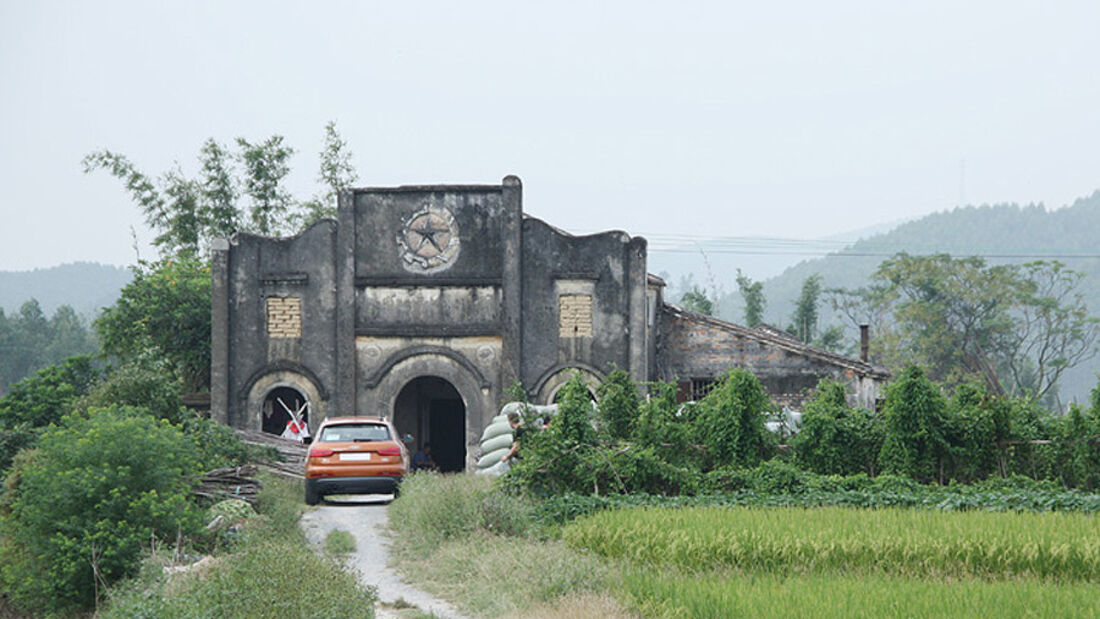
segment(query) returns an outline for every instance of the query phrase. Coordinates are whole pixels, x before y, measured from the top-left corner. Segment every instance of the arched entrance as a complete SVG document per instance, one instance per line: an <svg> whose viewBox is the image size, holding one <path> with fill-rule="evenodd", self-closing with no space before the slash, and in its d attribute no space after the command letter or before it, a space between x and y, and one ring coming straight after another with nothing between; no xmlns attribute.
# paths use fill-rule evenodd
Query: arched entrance
<svg viewBox="0 0 1100 619"><path fill-rule="evenodd" d="M309 421L309 402L301 392L294 388L286 386L277 386L266 394L262 407L261 422L261 428L263 432L277 435L281 435L286 428L287 422L291 420L291 414L307 422Z"/></svg>
<svg viewBox="0 0 1100 619"><path fill-rule="evenodd" d="M430 442L432 458L443 472L458 472L464 470L466 457L466 406L458 390L448 380L435 376L423 376L410 381L401 389L394 403L394 424L400 435L412 434L416 439L409 447L411 453Z"/></svg>

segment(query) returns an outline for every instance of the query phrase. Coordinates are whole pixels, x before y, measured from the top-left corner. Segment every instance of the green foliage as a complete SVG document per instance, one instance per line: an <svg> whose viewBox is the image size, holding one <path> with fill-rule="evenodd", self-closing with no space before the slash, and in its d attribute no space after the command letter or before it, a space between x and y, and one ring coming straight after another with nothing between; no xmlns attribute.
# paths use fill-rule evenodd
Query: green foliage
<svg viewBox="0 0 1100 619"><path fill-rule="evenodd" d="M822 278L818 273L804 279L799 297L796 303L791 326L788 327L788 331L795 334L803 343L808 343L815 339L817 334L818 314L818 306L822 284Z"/></svg>
<svg viewBox="0 0 1100 619"><path fill-rule="evenodd" d="M637 389L628 372L621 369L615 369L608 374L604 382L599 385L596 391L596 395L598 403L598 417L604 430L614 439L624 439L629 438L633 431L634 422L637 417L640 400Z"/></svg>
<svg viewBox="0 0 1100 619"><path fill-rule="evenodd" d="M325 145L321 157L319 181L325 185L325 194L306 202L298 202L284 186L294 149L284 144L284 137L277 135L256 143L245 138L236 138L237 153L231 152L211 137L202 145L198 159L200 170L196 177L188 177L177 167L154 179L142 172L125 156L108 150L93 152L83 159L85 173L103 169L121 181L157 235L154 241L164 257L195 254L208 247L214 238L224 238L239 230L277 236L300 229L335 213L335 194L353 183L356 177L346 145L331 122L325 127ZM247 206L240 203L247 196Z"/></svg>
<svg viewBox="0 0 1100 619"><path fill-rule="evenodd" d="M850 476L818 475L795 469L788 464L773 461L752 469L721 469L708 473L702 487L705 492L695 495L662 496L645 494L611 494L600 496L588 494L561 494L540 502L533 516L540 523L563 524L581 516L601 511L635 507L668 507L707 506L808 507L837 506L879 509L893 507L946 511L1004 511L1019 512L1076 511L1092 514L1100 512L1100 494L1067 489L1055 482L1034 480L1021 476L996 478L970 485L921 485L909 478L887 475L872 478L862 474Z"/></svg>
<svg viewBox="0 0 1100 619"><path fill-rule="evenodd" d="M195 532L201 523L198 509L187 500L199 460L193 447L175 427L129 408L105 408L66 416L59 426L52 427L42 435L36 465L22 469L10 514L4 518L2 536L7 541L0 564L0 579L6 592L23 607L46 609L91 608L103 586L134 573L142 549L155 537L164 540Z"/></svg>
<svg viewBox="0 0 1100 619"><path fill-rule="evenodd" d="M697 286L693 286L690 290L684 292L680 299L680 303L684 309L697 313L705 315L712 315L714 308L714 304L705 291Z"/></svg>
<svg viewBox="0 0 1100 619"><path fill-rule="evenodd" d="M770 456L775 440L767 431L764 424L767 413L772 409L772 405L760 382L751 372L741 369L732 369L719 379L712 391L699 404L700 412L695 424L697 435L706 447L713 466L751 466Z"/></svg>
<svg viewBox="0 0 1100 619"><path fill-rule="evenodd" d="M801 430L791 439L798 463L814 473L849 475L860 473L874 475L877 469L876 462L884 440L885 426L883 417L867 410L848 408L844 385L824 378L818 385L815 396L804 406Z"/></svg>
<svg viewBox="0 0 1100 619"><path fill-rule="evenodd" d="M154 416L178 425L191 414L182 404L180 382L174 377L170 367L164 359L150 358L147 354L142 356L110 371L92 390L87 399L88 404L102 406L120 405L144 409Z"/></svg>
<svg viewBox="0 0 1100 619"><path fill-rule="evenodd" d="M31 377L17 383L7 395L0 399L0 427L13 427L19 424L27 424L33 427L42 427L59 421L75 399L88 393L101 375L89 356L78 356L69 358L58 364L41 370Z"/></svg>
<svg viewBox="0 0 1100 619"><path fill-rule="evenodd" d="M13 384L50 365L60 363L67 357L93 354L97 348L88 328L69 305L61 305L51 318L47 318L42 311L37 300L32 298L22 304L20 310L9 317L0 309L0 395Z"/></svg>
<svg viewBox="0 0 1100 619"><path fill-rule="evenodd" d="M0 399L0 472L5 471L19 450L33 446L44 427L57 422L70 410L74 402L89 391L101 374L88 356L77 356L65 360L59 364L44 369L14 385L11 391Z"/></svg>
<svg viewBox="0 0 1100 619"><path fill-rule="evenodd" d="M188 391L209 387L211 282L209 267L197 258L186 256L152 263L142 262L134 268L134 280L124 288L116 304L106 309L95 323L105 353L128 363L154 356L165 359Z"/></svg>
<svg viewBox="0 0 1100 619"><path fill-rule="evenodd" d="M299 528L295 509L301 505L299 483L297 492L280 490L275 501L279 506L262 517L253 518L235 553L217 559L213 564L197 573L167 577L154 561L137 579L118 584L110 590L109 606L96 615L105 619L126 618L188 619L198 617L236 617L252 619L280 619L285 617L348 618L372 618L377 599L374 589L359 584L355 573L342 567L335 559L316 552L305 540ZM265 488L283 483L281 479L265 480ZM285 523L274 515L296 514Z"/></svg>
<svg viewBox="0 0 1100 619"><path fill-rule="evenodd" d="M743 298L745 311L744 316L744 324L749 327L754 327L764 322L763 317L766 304L762 282L754 282L738 268L736 279L740 294Z"/></svg>
<svg viewBox="0 0 1100 619"><path fill-rule="evenodd" d="M347 145L336 130L335 123L330 121L325 127L324 145L320 157L319 173L317 180L326 190L324 194L304 203L301 228L307 227L323 218L336 218L338 194L353 185L358 178L351 160L352 154Z"/></svg>
<svg viewBox="0 0 1100 619"><path fill-rule="evenodd" d="M884 406L886 421L886 432L879 458L880 466L884 472L913 477L922 482L945 481L944 470L950 447L946 434L948 426L946 404L936 385L926 377L923 371L917 366L910 366L888 387Z"/></svg>

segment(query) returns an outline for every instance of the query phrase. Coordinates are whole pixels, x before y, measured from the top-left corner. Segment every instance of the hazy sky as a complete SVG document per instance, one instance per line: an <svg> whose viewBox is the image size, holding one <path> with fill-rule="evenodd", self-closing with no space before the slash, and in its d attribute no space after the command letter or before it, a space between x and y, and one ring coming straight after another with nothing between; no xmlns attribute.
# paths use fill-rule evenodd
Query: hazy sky
<svg viewBox="0 0 1100 619"><path fill-rule="evenodd" d="M82 174L81 157L104 147L126 154L148 173L159 174L177 162L189 172L204 139L263 138L279 132L297 149L291 187L303 198L312 193L324 123L333 119L354 153L362 184L495 183L511 172L523 178L526 211L566 230L586 232L613 227L645 235L818 237L969 203L1035 201L1057 208L1100 187L1100 2L928 2L621 3L333 2L63 2L0 0L0 270L20 270L86 259L122 265L134 262L132 226L142 244L152 236L119 182L104 173Z"/></svg>

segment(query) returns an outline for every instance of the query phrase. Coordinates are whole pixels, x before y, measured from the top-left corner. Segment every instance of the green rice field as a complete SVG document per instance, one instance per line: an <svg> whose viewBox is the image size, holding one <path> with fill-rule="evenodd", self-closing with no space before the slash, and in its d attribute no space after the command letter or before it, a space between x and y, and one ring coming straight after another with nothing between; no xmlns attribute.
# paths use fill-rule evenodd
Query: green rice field
<svg viewBox="0 0 1100 619"><path fill-rule="evenodd" d="M578 552L593 553L627 565L622 588L646 617L1088 617L1100 614L1100 520L1095 515L1078 513L943 512L926 510L827 508L706 508L641 508L605 511L577 520L563 528L563 539Z"/></svg>
<svg viewBox="0 0 1100 619"><path fill-rule="evenodd" d="M786 577L769 574L663 574L658 569L634 572L625 579L625 587L645 617L716 619L734 617L774 618L812 617L816 619L908 617L994 617L998 619L1024 618L1100 617L1100 585L1089 583L1050 583L1034 580L1007 581L955 580L929 580L880 576L809 575Z"/></svg>
<svg viewBox="0 0 1100 619"><path fill-rule="evenodd" d="M911 576L972 576L986 578L1037 578L1047 580L1100 582L1100 520L1094 515L1061 512L1041 513L944 512L926 510L821 508L688 508L684 509L635 509L603 512L578 520L564 529L563 538L573 547L642 564L689 570L725 568L769 572L878 573Z"/></svg>

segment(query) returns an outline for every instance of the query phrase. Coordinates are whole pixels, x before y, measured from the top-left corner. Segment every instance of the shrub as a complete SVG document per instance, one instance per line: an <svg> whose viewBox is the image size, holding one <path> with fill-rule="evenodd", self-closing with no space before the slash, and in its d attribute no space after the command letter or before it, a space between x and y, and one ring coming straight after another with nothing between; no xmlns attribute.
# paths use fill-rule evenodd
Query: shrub
<svg viewBox="0 0 1100 619"><path fill-rule="evenodd" d="M609 373L606 379L597 389L598 411L600 420L609 436L614 439L625 439L631 437L633 426L638 415L639 399L637 387L625 370L616 369Z"/></svg>
<svg viewBox="0 0 1100 619"><path fill-rule="evenodd" d="M850 475L860 473L875 474L878 454L881 449L885 429L882 417L864 409L848 408L844 386L837 382L825 379L818 384L815 396L805 405L801 430L792 440L798 464L816 473Z"/></svg>
<svg viewBox="0 0 1100 619"><path fill-rule="evenodd" d="M919 367L909 366L902 373L896 382L888 387L885 404L886 432L879 458L881 468L885 472L909 476L923 482L944 481L944 468L950 447L946 434L948 426L946 404L942 395L934 383L928 379Z"/></svg>
<svg viewBox="0 0 1100 619"><path fill-rule="evenodd" d="M725 374L710 393L701 401L699 417L695 421L697 435L706 447L713 466L752 466L769 457L774 448L775 439L765 428L765 416L773 407L760 382L751 372L741 369L732 369Z"/></svg>
<svg viewBox="0 0 1100 619"><path fill-rule="evenodd" d="M88 410L87 414L71 414L43 434L35 464L22 469L9 516L4 518L2 535L12 543L0 558L0 582L16 602L26 607L46 610L93 606L99 587L134 573L142 547L154 538L169 539L198 530L201 512L187 500L198 460L193 446L175 427L131 409L118 407Z"/></svg>

